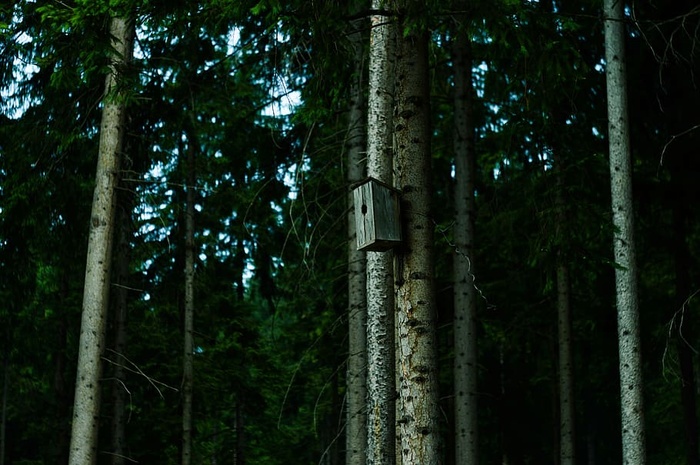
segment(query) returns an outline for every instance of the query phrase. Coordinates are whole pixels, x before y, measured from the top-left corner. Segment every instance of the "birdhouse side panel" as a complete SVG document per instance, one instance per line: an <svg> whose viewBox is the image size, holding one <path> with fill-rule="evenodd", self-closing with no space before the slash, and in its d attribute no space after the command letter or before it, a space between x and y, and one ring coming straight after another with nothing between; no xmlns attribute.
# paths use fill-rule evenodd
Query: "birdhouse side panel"
<svg viewBox="0 0 700 465"><path fill-rule="evenodd" d="M398 202L397 196L395 192L380 185L381 188L375 190L375 208L374 217L376 232L376 240L382 241L392 246L401 241Z"/></svg>
<svg viewBox="0 0 700 465"><path fill-rule="evenodd" d="M356 221L357 237L357 249L365 251L385 251L390 249L400 242L400 229L397 192L387 186L373 179L369 180L355 188L353 192Z"/></svg>

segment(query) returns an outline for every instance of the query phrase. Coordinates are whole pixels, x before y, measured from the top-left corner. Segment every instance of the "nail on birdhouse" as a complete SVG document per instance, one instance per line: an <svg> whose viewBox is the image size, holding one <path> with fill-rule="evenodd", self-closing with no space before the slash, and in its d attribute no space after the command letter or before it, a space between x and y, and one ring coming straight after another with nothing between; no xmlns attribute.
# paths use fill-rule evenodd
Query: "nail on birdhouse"
<svg viewBox="0 0 700 465"><path fill-rule="evenodd" d="M373 178L369 178L356 186L353 192L356 223L357 243L357 249L361 251L387 251L399 244L401 240L401 233L399 211L399 202L398 191L383 183Z"/></svg>

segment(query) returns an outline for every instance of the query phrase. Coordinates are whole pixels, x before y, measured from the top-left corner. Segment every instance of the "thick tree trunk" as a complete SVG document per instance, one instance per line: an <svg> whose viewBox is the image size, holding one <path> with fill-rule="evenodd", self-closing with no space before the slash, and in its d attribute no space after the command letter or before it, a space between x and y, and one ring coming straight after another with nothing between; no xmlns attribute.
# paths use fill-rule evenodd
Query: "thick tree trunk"
<svg viewBox="0 0 700 465"><path fill-rule="evenodd" d="M196 139L188 136L185 229L185 297L184 322L183 365L183 400L182 423L182 465L190 465L192 461L192 422L193 376L193 361L194 353L193 330L194 308L195 243L194 238L195 192L196 173L195 166Z"/></svg>
<svg viewBox="0 0 700 465"><path fill-rule="evenodd" d="M367 419L368 448L366 461L375 465L393 464L395 460L395 424L394 319L393 268L393 252L367 252L367 388L368 392ZM392 162L391 119L393 108L393 90L394 70L393 66L394 28L391 18L383 15L373 15L371 19L369 73L367 153L368 163L368 175L388 184L392 184ZM387 7L383 0L373 0L372 7L377 10Z"/></svg>
<svg viewBox="0 0 700 465"><path fill-rule="evenodd" d="M431 202L430 109L428 63L428 31L416 30L415 26L399 23L397 45L395 135L396 150L395 185L401 192L404 229L403 249L397 256L397 312L399 389L398 428L401 444L401 458L403 465L437 465L440 457L436 339L436 315L434 290L433 229ZM404 12L400 8L399 17Z"/></svg>
<svg viewBox="0 0 700 465"><path fill-rule="evenodd" d="M100 407L100 382L102 370L101 357L104 349L105 329L108 310L116 193L119 175L120 157L124 131L125 107L119 96L115 96L119 74L131 55L132 24L126 18L116 17L110 21L110 31L115 52L106 81L106 94L100 131L100 142L88 245L77 372L69 461L69 465L93 465L96 461L97 441Z"/></svg>
<svg viewBox="0 0 700 465"><path fill-rule="evenodd" d="M615 229L614 238L614 248L620 379L622 439L622 465L645 465L646 455L640 334L638 309L637 276L633 219L631 154L629 140L628 106L626 87L625 42L623 4L622 0L604 0L605 54L608 109L608 127L613 223Z"/></svg>
<svg viewBox="0 0 700 465"><path fill-rule="evenodd" d="M347 224L348 242L347 246L348 260L348 354L346 380L346 465L364 465L366 460L367 434L366 402L367 398L366 376L367 362L367 314L365 254L357 250L355 216L352 191L348 195L348 211ZM364 116L365 104L362 88L364 60L365 55L362 40L362 23L358 21L351 25L354 29L349 36L355 52L355 76L350 92L351 101L346 144L347 150L347 180L350 187L364 177L365 120Z"/></svg>
<svg viewBox="0 0 700 465"><path fill-rule="evenodd" d="M454 280L454 381L455 407L455 461L460 464L473 465L478 464L477 389L478 364L477 359L476 290L474 286L474 268L475 170L474 133L472 113L472 63L469 37L466 30L467 17L460 17L453 45L453 66L455 90L454 103L455 208L453 268Z"/></svg>

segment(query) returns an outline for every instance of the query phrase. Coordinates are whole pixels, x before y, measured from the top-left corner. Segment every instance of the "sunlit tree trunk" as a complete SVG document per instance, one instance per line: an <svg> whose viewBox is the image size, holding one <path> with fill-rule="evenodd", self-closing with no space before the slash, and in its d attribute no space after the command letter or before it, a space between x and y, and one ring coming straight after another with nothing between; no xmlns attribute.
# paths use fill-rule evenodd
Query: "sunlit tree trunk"
<svg viewBox="0 0 700 465"><path fill-rule="evenodd" d="M473 465L478 464L477 389L476 298L476 290L474 286L474 260L475 170L474 133L472 114L472 65L469 36L466 27L467 16L459 16L452 49L454 80L454 146L455 168L455 211L453 267L454 281L454 374L455 418L455 461L460 464ZM458 9L466 8L458 2Z"/></svg>
<svg viewBox="0 0 700 465"><path fill-rule="evenodd" d="M623 6L623 0L604 0L605 52L608 112L608 127L612 208L613 216L616 295L618 330L622 440L622 465L645 465L646 457L641 349L637 293L637 271L635 250L632 193L632 173L629 137L628 109L626 85L625 41Z"/></svg>
<svg viewBox="0 0 700 465"><path fill-rule="evenodd" d="M69 465L91 465L96 462L97 442L100 407L100 383L102 370L101 357L104 349L105 329L109 302L110 274L114 229L116 189L118 184L120 161L124 131L125 106L117 86L121 71L131 55L132 24L124 17L113 17L110 22L110 31L114 53L106 80L106 87L100 134L100 141L88 244L77 371L69 460Z"/></svg>
<svg viewBox="0 0 700 465"><path fill-rule="evenodd" d="M367 252L367 386L368 394L367 415L368 419L367 428L368 439L367 462L376 465L393 464L395 459L395 405L393 253L389 252ZM392 184L392 155L391 120L393 108L394 57L394 30L393 21L388 15L372 15L371 21L369 64L369 77L367 139L368 175L388 184ZM372 9L379 10L387 8L387 1L373 0Z"/></svg>
<svg viewBox="0 0 700 465"><path fill-rule="evenodd" d="M188 138L185 226L185 284L184 327L183 362L183 400L182 423L182 465L190 465L192 461L192 436L193 364L194 352L193 331L194 309L195 302L194 293L195 257L194 225L195 205L195 162L196 142L194 137Z"/></svg>
<svg viewBox="0 0 700 465"><path fill-rule="evenodd" d="M397 413L398 434L401 442L400 451L403 465L435 465L439 463L439 428L435 306L433 248L434 221L431 208L431 180L429 75L428 70L428 31L418 30L414 23L398 23L401 34L397 34L396 105L394 122L396 151L395 169L396 175L395 186L400 190L404 231L403 248L397 255L397 333L398 343L397 364L399 372L399 405ZM407 2L401 2L398 14L402 17Z"/></svg>
<svg viewBox="0 0 700 465"><path fill-rule="evenodd" d="M355 216L352 191L348 195L348 269L348 353L346 383L346 465L364 465L366 461L367 433L366 401L367 397L366 379L367 359L367 317L365 253L357 250ZM362 179L364 175L365 123L365 103L362 88L365 52L363 43L362 26L364 22L356 21L350 26L355 29L351 31L350 38L355 54L355 74L350 91L350 110L346 145L347 149L347 181L350 186Z"/></svg>

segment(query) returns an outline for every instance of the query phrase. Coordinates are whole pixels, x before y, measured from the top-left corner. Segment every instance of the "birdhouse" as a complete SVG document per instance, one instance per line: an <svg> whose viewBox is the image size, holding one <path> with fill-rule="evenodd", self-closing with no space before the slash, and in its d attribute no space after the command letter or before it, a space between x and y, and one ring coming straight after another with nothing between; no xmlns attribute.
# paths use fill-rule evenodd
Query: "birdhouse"
<svg viewBox="0 0 700 465"><path fill-rule="evenodd" d="M357 249L363 251L386 251L401 243L401 232L399 212L399 200L398 191L383 183L373 178L369 178L356 186L353 192L356 223L357 243Z"/></svg>

